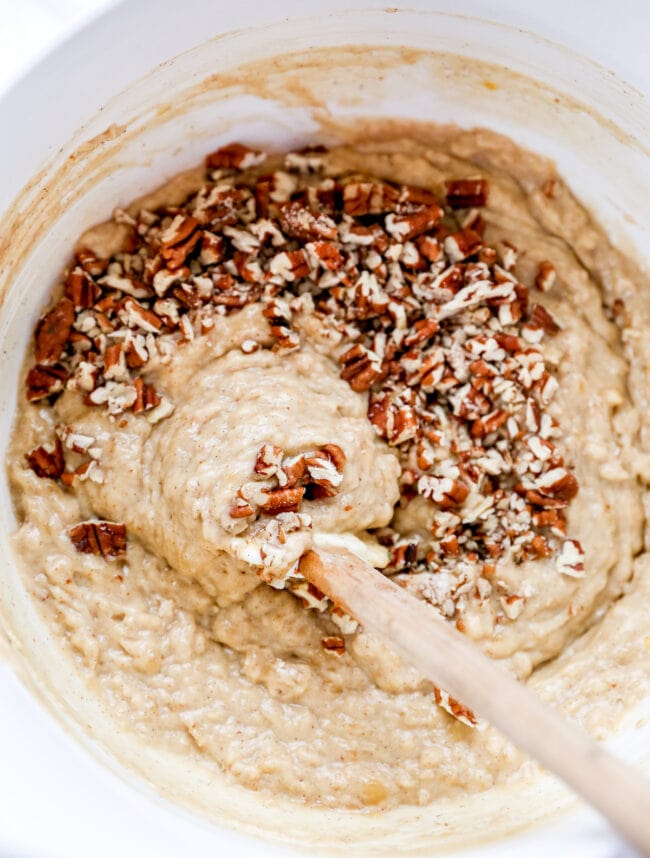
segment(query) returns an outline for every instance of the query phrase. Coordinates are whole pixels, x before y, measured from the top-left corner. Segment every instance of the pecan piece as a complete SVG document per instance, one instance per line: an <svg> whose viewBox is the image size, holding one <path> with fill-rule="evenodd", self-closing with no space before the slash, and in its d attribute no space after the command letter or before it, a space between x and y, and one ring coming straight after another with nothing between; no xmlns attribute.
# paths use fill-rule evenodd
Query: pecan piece
<svg viewBox="0 0 650 858"><path fill-rule="evenodd" d="M339 358L344 367L341 372L341 378L348 382L351 388L357 392L362 392L369 389L376 380L380 378L382 372L371 361L366 349L359 344L355 344Z"/></svg>
<svg viewBox="0 0 650 858"><path fill-rule="evenodd" d="M122 321L127 327L140 328L149 333L157 334L163 326L162 320L153 312L149 310L131 297L127 297L124 302L123 307L119 314Z"/></svg>
<svg viewBox="0 0 650 858"><path fill-rule="evenodd" d="M132 410L134 414L138 414L156 407L161 403L161 398L156 391L153 385L146 384L140 376L134 380L133 386L136 392L136 398L132 406Z"/></svg>
<svg viewBox="0 0 650 858"><path fill-rule="evenodd" d="M266 442L258 451L254 467L254 473L264 477L270 477L277 473L282 461L283 455L283 451L281 447Z"/></svg>
<svg viewBox="0 0 650 858"><path fill-rule="evenodd" d="M535 284L538 289L543 292L548 292L554 285L556 278L556 272L554 266L548 261L543 261L539 263L538 272L535 279Z"/></svg>
<svg viewBox="0 0 650 858"><path fill-rule="evenodd" d="M430 475L424 475L418 480L417 489L418 493L437 504L442 510L448 510L462 505L469 495L469 488L463 483L450 477L442 477Z"/></svg>
<svg viewBox="0 0 650 858"><path fill-rule="evenodd" d="M561 329L556 321L549 311L541 305L535 304L532 308L530 317L532 324L542 329L547 333L551 335L557 334Z"/></svg>
<svg viewBox="0 0 650 858"><path fill-rule="evenodd" d="M533 490L527 490L525 493L525 498L531 505L540 507L545 510L556 510L561 509L567 506L568 502L560 498L556 498L542 494L541 492Z"/></svg>
<svg viewBox="0 0 650 858"><path fill-rule="evenodd" d="M41 446L33 450L25 457L30 468L40 478L46 478L56 480L60 478L65 467L63 448L61 440L57 437L51 450Z"/></svg>
<svg viewBox="0 0 650 858"><path fill-rule="evenodd" d="M199 225L198 219L190 216L177 215L174 219L171 224L160 237L161 245L161 253L165 260L170 250L176 246L185 242L192 235Z"/></svg>
<svg viewBox="0 0 650 858"><path fill-rule="evenodd" d="M278 478L280 485L284 488L293 488L304 478L307 468L305 456L301 455L292 459L286 460L278 474Z"/></svg>
<svg viewBox="0 0 650 858"><path fill-rule="evenodd" d="M387 232L400 242L411 240L434 228L443 216L443 209L436 203L411 212L390 214L386 216L385 225Z"/></svg>
<svg viewBox="0 0 650 858"><path fill-rule="evenodd" d="M71 301L76 309L87 309L93 306L99 299L101 295L101 289L82 268L76 267L68 274L65 284L65 296Z"/></svg>
<svg viewBox="0 0 650 858"><path fill-rule="evenodd" d="M439 202L435 194L430 190L421 186L403 185L400 191L399 200L400 204L406 204L412 207L417 207L424 206L428 207L433 206L438 206Z"/></svg>
<svg viewBox="0 0 650 858"><path fill-rule="evenodd" d="M345 213L353 217L358 217L370 214L375 215L395 211L399 198L398 190L389 185L377 182L349 182L343 187L343 208Z"/></svg>
<svg viewBox="0 0 650 858"><path fill-rule="evenodd" d="M336 444L331 443L323 446L320 451L326 454L331 460L338 471L341 472L346 462L346 455L342 448Z"/></svg>
<svg viewBox="0 0 650 858"><path fill-rule="evenodd" d="M542 494L557 500L561 500L567 502L573 499L577 494L579 486L575 476L565 468L557 467L541 475L537 481L537 487Z"/></svg>
<svg viewBox="0 0 650 858"><path fill-rule="evenodd" d="M416 321L411 330L404 340L404 344L409 348L418 345L422 345L437 333L440 327L438 321L432 318L425 318Z"/></svg>
<svg viewBox="0 0 650 858"><path fill-rule="evenodd" d="M338 656L342 656L345 652L345 641L343 637L339 636L326 636L321 639L321 645L325 651Z"/></svg>
<svg viewBox="0 0 650 858"><path fill-rule="evenodd" d="M306 241L313 239L334 239L337 233L336 224L331 218L323 214L314 214L298 201L283 203L280 207L280 218L283 230L288 235L299 240Z"/></svg>
<svg viewBox="0 0 650 858"><path fill-rule="evenodd" d="M430 262L436 262L442 257L442 247L438 239L432 236L421 236L416 241L416 245L421 255Z"/></svg>
<svg viewBox="0 0 650 858"><path fill-rule="evenodd" d="M337 467L333 459L323 451L317 451L314 455L304 457L305 467L308 474L310 482L325 490L323 493L316 493L328 497L334 496L338 492L338 488L342 481L342 470ZM337 455L344 452L337 447L338 451Z"/></svg>
<svg viewBox="0 0 650 858"><path fill-rule="evenodd" d="M290 488L281 488L270 490L265 490L266 497L260 505L260 510L269 515L275 515L285 512L298 512L305 491L305 487L297 486Z"/></svg>
<svg viewBox="0 0 650 858"><path fill-rule="evenodd" d="M227 245L225 240L222 236L218 236L211 232L203 231L199 259L201 264L205 266L213 265L223 260L226 254Z"/></svg>
<svg viewBox="0 0 650 858"><path fill-rule="evenodd" d="M484 206L487 201L489 185L486 179L476 178L474 179L465 179L446 181L445 186L446 200L451 209L478 208Z"/></svg>
<svg viewBox="0 0 650 858"><path fill-rule="evenodd" d="M452 262L460 262L478 253L483 246L483 241L480 235L472 229L467 228L447 236L444 241L444 248Z"/></svg>
<svg viewBox="0 0 650 858"><path fill-rule="evenodd" d="M101 276L105 271L108 265L108 259L100 259L90 250L83 248L76 253L76 259L81 268L93 277Z"/></svg>
<svg viewBox="0 0 650 858"><path fill-rule="evenodd" d="M580 578L585 576L584 559L584 550L580 542L576 540L569 539L564 542L560 553L556 562L556 567L559 573L571 577Z"/></svg>
<svg viewBox="0 0 650 858"><path fill-rule="evenodd" d="M165 260L168 271L174 271L180 268L186 263L187 259L197 246L201 239L201 233L197 231L191 234L186 240L181 243L176 243L172 246L164 247L160 253Z"/></svg>
<svg viewBox="0 0 650 858"><path fill-rule="evenodd" d="M239 143L235 142L224 146L209 154L206 158L205 162L208 169L245 170L260 163L267 157L262 153Z"/></svg>
<svg viewBox="0 0 650 858"><path fill-rule="evenodd" d="M114 560L126 556L126 525L100 520L89 520L72 527L68 532L71 540L75 547L80 553L91 554L102 557L107 560Z"/></svg>
<svg viewBox="0 0 650 858"><path fill-rule="evenodd" d="M35 337L36 342L35 351L35 357L38 364L54 364L60 359L68 342L74 321L75 315L74 305L69 298L64 297L42 318L36 328Z"/></svg>
<svg viewBox="0 0 650 858"><path fill-rule="evenodd" d="M332 271L340 270L344 264L344 259L336 243L329 241L316 241L307 245L307 250L311 250L325 268Z"/></svg>
<svg viewBox="0 0 650 858"><path fill-rule="evenodd" d="M530 548L534 556L541 558L552 556L553 551L547 540L544 536L538 534L533 537L530 544Z"/></svg>
<svg viewBox="0 0 650 858"><path fill-rule="evenodd" d="M61 392L69 375L68 371L63 367L59 365L46 366L40 365L36 365L29 372L26 380L27 394L27 399L33 402Z"/></svg>
<svg viewBox="0 0 650 858"><path fill-rule="evenodd" d="M472 711L457 700L441 690L437 687L434 687L434 694L436 703L446 710L458 720L470 726L477 726L478 720Z"/></svg>
<svg viewBox="0 0 650 858"><path fill-rule="evenodd" d="M233 518L237 519L244 518L254 515L255 511L248 501L242 498L237 498L229 510L229 515Z"/></svg>

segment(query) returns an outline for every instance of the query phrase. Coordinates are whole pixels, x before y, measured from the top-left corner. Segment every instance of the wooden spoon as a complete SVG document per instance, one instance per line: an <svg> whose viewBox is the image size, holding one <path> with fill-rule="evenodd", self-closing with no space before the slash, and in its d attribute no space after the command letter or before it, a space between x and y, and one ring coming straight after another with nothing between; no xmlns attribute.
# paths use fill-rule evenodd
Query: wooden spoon
<svg viewBox="0 0 650 858"><path fill-rule="evenodd" d="M514 679L428 606L405 591L384 575L343 549L321 549L307 553L301 560L300 570L304 577L351 615L370 632L383 640L421 673L503 732L507 737L563 780L588 802L602 813L625 838L645 855L650 855L650 782L597 744L583 731L543 703L524 685Z"/></svg>

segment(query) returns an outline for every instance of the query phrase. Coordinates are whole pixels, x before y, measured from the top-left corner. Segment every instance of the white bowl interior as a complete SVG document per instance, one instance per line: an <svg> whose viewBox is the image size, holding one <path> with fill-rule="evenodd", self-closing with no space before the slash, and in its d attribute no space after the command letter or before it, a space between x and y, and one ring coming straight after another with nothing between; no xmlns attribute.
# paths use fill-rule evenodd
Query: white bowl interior
<svg viewBox="0 0 650 858"><path fill-rule="evenodd" d="M576 192L609 228L618 244L641 255L650 253L650 174L644 141L650 130L650 110L643 99L602 68L546 41L513 29L476 20L433 13L352 12L240 31L205 42L148 72L103 104L83 90L84 117L69 96L63 96L45 137L34 134L23 152L8 152L7 181L0 190L10 244L0 243L0 341L2 345L0 384L0 455L4 456L15 407L19 371L34 322L82 230L180 170L193 165L218 144L235 139L280 150L312 140L341 140L364 120L421 121L454 122L464 126L485 125L508 134L523 145L553 157ZM358 851L393 852L401 846L422 850L432 832L439 836L441 850L467 843L467 813L474 819L473 830L497 836L517 826L512 822L534 806L541 821L568 802L567 794L550 781L514 796L503 792L469 798L463 812L443 804L430 811L404 809L376 817L361 833L355 820L294 808L287 818L239 790L217 797L207 771L203 785L179 782L170 762L145 752L130 764L144 776L157 768L167 796L208 811L216 804L234 826L286 835L286 818L294 821L290 840L308 842L301 825L316 826L321 847L347 839ZM227 845L236 854L259 854L257 842L212 828L128 788L62 737L16 685L13 674L1 665L0 686L19 702L13 711L35 743L55 742L63 766L69 764L83 786L79 798L89 810L81 829L92 824L98 801L122 802L120 814L131 845L157 826L158 855L179 855L181 848ZM87 700L77 678L58 669L56 651L22 589L6 538L14 520L4 472L0 484L0 621L13 645L11 662L49 708L105 763L102 749L110 729L105 713ZM541 854L572 837L571 855L601 853L584 851L585 834L599 830L595 817L585 814L545 826L544 832L524 836L528 855ZM617 740L624 754L650 758L650 734L642 729L647 706L629 716ZM17 816L6 837L23 837L22 845L40 855L58 854L33 831L26 842ZM93 854L114 854L123 832L111 832ZM11 122L15 102L0 103L0 122ZM520 839L498 849L501 856L522 848ZM90 34L100 51L103 40L97 24ZM84 735L76 722L79 715L93 725ZM426 826L417 833L414 820L426 813ZM54 701L63 694L68 702L63 710ZM490 65L496 56L509 67ZM415 834L403 837L410 825Z"/></svg>

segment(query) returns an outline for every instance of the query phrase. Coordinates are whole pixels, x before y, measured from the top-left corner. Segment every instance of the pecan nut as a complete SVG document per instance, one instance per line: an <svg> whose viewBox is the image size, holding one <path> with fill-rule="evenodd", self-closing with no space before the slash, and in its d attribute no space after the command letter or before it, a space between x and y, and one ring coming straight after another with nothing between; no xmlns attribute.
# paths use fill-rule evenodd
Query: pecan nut
<svg viewBox="0 0 650 858"><path fill-rule="evenodd" d="M72 527L69 531L69 536L76 549L81 553L90 554L102 557L107 560L114 560L122 558L126 555L126 525L102 520L89 520Z"/></svg>

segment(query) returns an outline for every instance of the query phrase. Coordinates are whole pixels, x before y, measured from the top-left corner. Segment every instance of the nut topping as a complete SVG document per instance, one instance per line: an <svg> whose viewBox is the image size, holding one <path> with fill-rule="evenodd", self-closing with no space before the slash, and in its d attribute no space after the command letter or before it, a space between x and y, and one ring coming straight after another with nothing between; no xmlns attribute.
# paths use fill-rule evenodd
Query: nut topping
<svg viewBox="0 0 650 858"><path fill-rule="evenodd" d="M100 520L88 520L77 525L69 530L70 539L79 553L91 554L102 557L107 560L114 560L122 558L126 555L126 525Z"/></svg>
<svg viewBox="0 0 650 858"><path fill-rule="evenodd" d="M465 179L449 181L445 183L445 188L447 203L451 209L468 209L486 206L488 194L488 184L486 180L479 178L477 179Z"/></svg>
<svg viewBox="0 0 650 858"><path fill-rule="evenodd" d="M332 497L337 494L343 479L343 470L346 459L344 451L337 444L328 444L318 449L301 453L296 456L287 456L281 447L265 442L258 451L253 468L253 478L266 481L257 490L254 483L241 487L230 508L230 517L236 519L263 514L271 516L299 512L303 499L314 500Z"/></svg>
<svg viewBox="0 0 650 858"><path fill-rule="evenodd" d="M345 653L345 639L340 636L329 636L321 638L321 645L325 651L334 655L341 656Z"/></svg>
<svg viewBox="0 0 650 858"><path fill-rule="evenodd" d="M264 491L266 498L261 502L260 507L261 512L271 515L277 515L284 512L298 512L305 491L304 487L297 486L292 488L265 489Z"/></svg>
<svg viewBox="0 0 650 858"><path fill-rule="evenodd" d="M45 315L36 328L35 337L36 341L35 358L39 364L54 364L60 359L70 335L75 315L75 307L69 298L64 297Z"/></svg>
<svg viewBox="0 0 650 858"><path fill-rule="evenodd" d="M46 478L56 480L60 478L63 472L65 466L63 448L62 443L57 436L53 446L49 449L43 446L36 448L26 455L26 459L29 466L39 478Z"/></svg>

